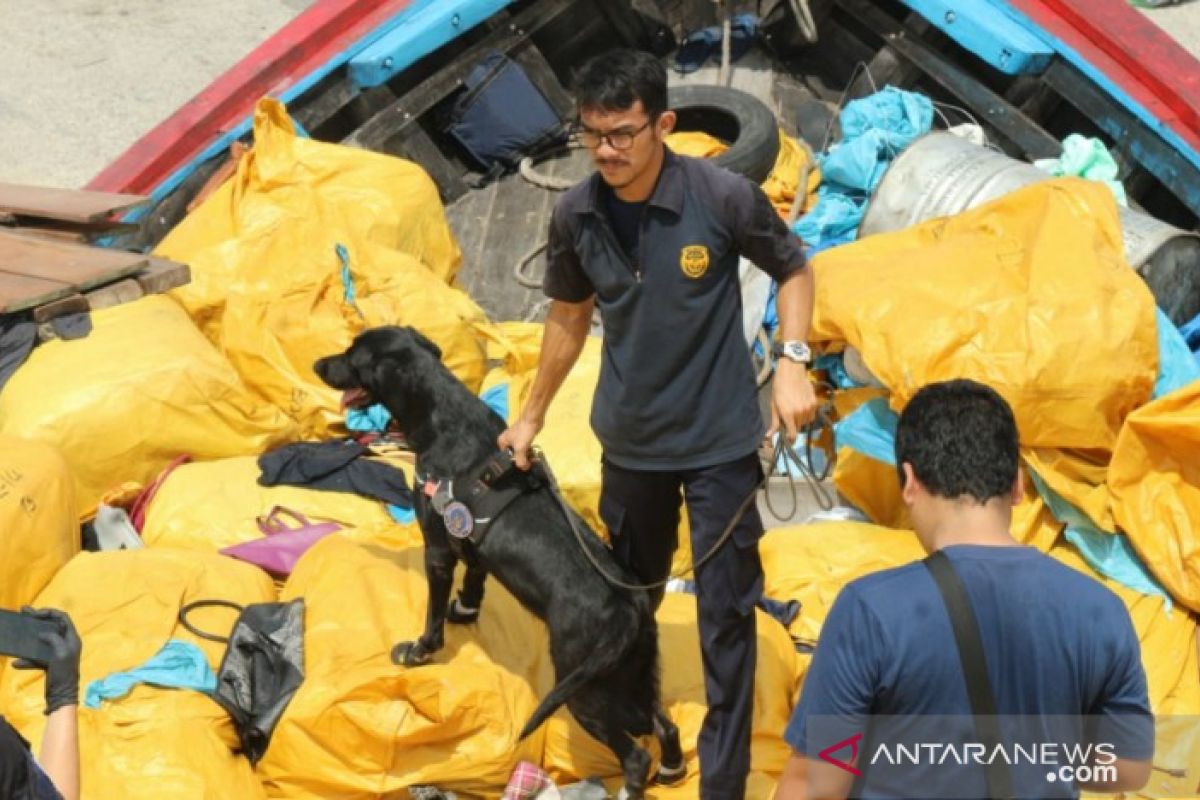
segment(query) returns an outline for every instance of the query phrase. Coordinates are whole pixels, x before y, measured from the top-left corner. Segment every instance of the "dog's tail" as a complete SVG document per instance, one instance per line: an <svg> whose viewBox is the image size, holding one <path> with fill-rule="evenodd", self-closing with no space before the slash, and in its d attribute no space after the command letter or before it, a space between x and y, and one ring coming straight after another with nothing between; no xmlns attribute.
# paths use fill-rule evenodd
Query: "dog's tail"
<svg viewBox="0 0 1200 800"><path fill-rule="evenodd" d="M558 682L554 686L535 710L519 735L519 740L523 740L531 734L563 705L576 692L591 680L607 673L616 668L629 649L632 640L615 646L612 642L603 643L595 649L592 657L587 659Z"/></svg>
<svg viewBox="0 0 1200 800"><path fill-rule="evenodd" d="M585 663L579 666L561 681L555 685L535 710L519 735L519 740L523 740L532 733L552 715L577 691L590 680L596 676L596 670L590 665Z"/></svg>

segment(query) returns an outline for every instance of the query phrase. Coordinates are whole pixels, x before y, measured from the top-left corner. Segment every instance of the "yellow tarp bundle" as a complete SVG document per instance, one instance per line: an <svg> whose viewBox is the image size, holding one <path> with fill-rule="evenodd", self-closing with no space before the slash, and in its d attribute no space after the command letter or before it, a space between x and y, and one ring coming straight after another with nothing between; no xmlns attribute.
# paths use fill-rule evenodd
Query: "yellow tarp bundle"
<svg viewBox="0 0 1200 800"><path fill-rule="evenodd" d="M1126 533L1141 558L1178 601L1194 611L1200 611L1200 381L1196 381L1137 410L1128 417L1119 437L1108 472L1108 480L1113 496L1113 513L1120 528Z"/></svg>
<svg viewBox="0 0 1200 800"><path fill-rule="evenodd" d="M307 605L306 680L286 710L259 769L271 798L334 796L347 800L383 797L409 786L428 783L457 792L497 796L520 759L540 763L560 782L595 774L616 779L621 772L609 750L580 729L564 708L523 743L515 737L555 680L544 625L521 607L493 578L488 581L481 619L473 626L446 625L446 646L429 665L405 670L392 664L388 655L395 642L417 638L423 630L427 595L422 550L414 539L409 547L362 529L345 536L335 535L321 541L303 557L282 591L282 599L304 596ZM674 789L651 789L650 797L695 797L698 779L695 744L705 709L694 598L668 594L658 616L665 705L679 726L692 778ZM794 699L799 672L793 644L781 626L760 613L758 620L759 652L754 725L752 797L766 800L789 752L780 738Z"/></svg>
<svg viewBox="0 0 1200 800"><path fill-rule="evenodd" d="M427 592L421 548L398 549L335 535L321 541L302 557L282 593L283 599L306 598L306 678L279 723L259 770L271 798L337 797L343 800L382 798L415 784L430 784L458 792L497 795L520 760L540 761L543 733L539 731L518 745L517 736L539 700L534 688L551 681L547 639L543 625L524 610L494 579L488 582L481 618L475 626L446 626L447 644L432 664L406 670L391 663L389 652L397 641L414 639L423 632Z"/></svg>
<svg viewBox="0 0 1200 800"><path fill-rule="evenodd" d="M1198 651L1197 616L1177 607L1168 612L1162 597L1141 594L1095 574L1069 544L1061 543L1049 553L1056 559L1102 582L1119 596L1129 611L1140 643L1151 708L1156 717L1154 769L1149 784L1136 794L1151 797L1193 797L1200 784L1200 727L1194 722L1200 714L1200 658Z"/></svg>
<svg viewBox="0 0 1200 800"><path fill-rule="evenodd" d="M1112 515L1110 495L1107 485L1107 471L1111 453L1103 451L1058 450L1042 448L1022 448L1022 458L1025 466L1039 476L1049 488L1076 507L1101 529L1111 531L1117 529Z"/></svg>
<svg viewBox="0 0 1200 800"><path fill-rule="evenodd" d="M255 456L181 465L167 477L148 506L141 535L148 546L214 551L263 536L254 518L267 515L274 506L281 506L300 513L312 521L334 520L350 527L385 527L392 522L381 502L349 493L323 491L290 486L265 487L256 483L260 473ZM288 525L297 524L286 519Z"/></svg>
<svg viewBox="0 0 1200 800"><path fill-rule="evenodd" d="M0 434L0 608L13 610L33 601L61 567L79 551L79 526L71 475L62 455L50 445Z"/></svg>
<svg viewBox="0 0 1200 800"><path fill-rule="evenodd" d="M780 147L776 162L770 174L761 186L781 216L787 217L795 198L802 168L808 165L805 210L814 207L821 180L820 168L812 159L806 147L780 129L779 133ZM681 131L667 135L666 142L671 150L678 154L700 158L709 158L717 156L729 149L728 145L710 134L698 131Z"/></svg>
<svg viewBox="0 0 1200 800"><path fill-rule="evenodd" d="M298 137L281 102L264 98L254 116L255 148L239 161L236 174L184 220L157 248L158 253L192 265L193 282L173 293L254 390L302 424L305 433L320 435L340 419L337 393L325 386L311 370L314 359L343 350L363 328L383 324L414 325L441 346L446 364L474 390L482 382L485 366L475 327L487 325L484 315L465 293L450 287L461 257L444 216L434 183L417 164L384 155Z"/></svg>
<svg viewBox="0 0 1200 800"><path fill-rule="evenodd" d="M224 599L240 604L274 601L274 585L262 570L219 556L171 550L141 550L77 555L37 598L35 606L60 608L69 613L82 640L81 694L89 682L144 664L171 638L197 644L216 671L225 646L195 637L177 622L178 610L186 603L203 599ZM82 797L86 800L131 800L171 798L218 800L264 797L261 784L246 758L234 753L239 743L230 718L212 699L195 691L162 689L140 684L125 698L104 702L99 709L79 708ZM44 672L6 668L0 678L0 711L36 748L44 729ZM236 616L228 610L197 611L190 620L204 630L227 636Z"/></svg>
<svg viewBox="0 0 1200 800"><path fill-rule="evenodd" d="M824 522L813 524L778 528L768 531L759 545L765 577L764 595L782 600L798 599L801 603L801 612L791 626L792 634L814 641L838 593L844 585L861 576L924 558L924 553L913 533L859 522Z"/></svg>
<svg viewBox="0 0 1200 800"><path fill-rule="evenodd" d="M598 514L601 471L601 446L590 426L590 413L601 362L601 339L589 336L578 360L563 383L548 411L545 425L535 442L546 455L566 499L584 518L593 529L604 536L605 528ZM515 421L526 404L535 378L543 326L535 323L501 323L496 327L507 340L507 345L491 347L488 354L504 360L503 367L492 372L485 382L485 389L500 383L508 383L509 422Z"/></svg>
<svg viewBox="0 0 1200 800"><path fill-rule="evenodd" d="M288 417L252 394L221 354L202 336L179 305L165 296L149 296L128 304L94 312L92 333L76 341L50 341L35 349L25 364L13 375L0 396L0 432L51 443L59 449L72 469L80 513L90 514L103 492L123 481L148 481L176 456L186 452L201 460L261 452L296 435L295 427Z"/></svg>
<svg viewBox="0 0 1200 800"><path fill-rule="evenodd" d="M973 378L994 387L1012 404L1024 446L1112 450L1124 418L1149 398L1157 370L1158 354L1153 298L1147 286L1125 263L1119 220L1111 193L1101 185L1077 179L1061 179L1030 186L957 216L933 220L898 232L873 236L819 254L813 261L818 291L811 339L836 345L851 344L861 352L867 368L891 390L892 408L902 408L921 385L949 378Z"/></svg>
<svg viewBox="0 0 1200 800"><path fill-rule="evenodd" d="M876 524L891 528L911 530L909 513L902 500L897 471L894 467L847 447L839 450L833 478L839 493L849 502L864 513ZM1013 510L1011 533L1019 541L1047 553L1054 545L1063 527L1054 517L1026 472L1024 476L1024 499Z"/></svg>

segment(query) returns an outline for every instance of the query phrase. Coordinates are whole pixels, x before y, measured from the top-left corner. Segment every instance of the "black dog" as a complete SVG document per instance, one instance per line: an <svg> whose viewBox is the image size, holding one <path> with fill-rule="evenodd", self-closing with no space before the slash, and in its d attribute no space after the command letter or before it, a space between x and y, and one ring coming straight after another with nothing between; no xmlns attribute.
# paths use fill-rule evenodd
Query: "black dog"
<svg viewBox="0 0 1200 800"><path fill-rule="evenodd" d="M642 797L652 758L632 738L655 732L663 748L659 780L675 780L683 774L683 761L677 729L660 707L657 632L648 592L619 589L599 574L582 549L558 501L546 486L520 495L491 524L467 570L458 598L451 606L450 597L456 560L445 522L422 490L414 492L417 517L424 537L429 599L425 631L417 641L397 644L392 659L407 666L423 664L444 644L444 622L471 622L477 618L487 574L492 573L526 608L546 622L557 681L520 733L523 739L565 703L583 728L611 748L621 763L629 797ZM443 366L439 348L413 328L385 327L362 332L345 353L317 360L314 371L331 387L346 391L349 402L381 402L390 412L417 456L417 472L451 479L467 475L497 453L497 439L506 424ZM637 582L578 516L574 517L588 547L606 573L628 583Z"/></svg>

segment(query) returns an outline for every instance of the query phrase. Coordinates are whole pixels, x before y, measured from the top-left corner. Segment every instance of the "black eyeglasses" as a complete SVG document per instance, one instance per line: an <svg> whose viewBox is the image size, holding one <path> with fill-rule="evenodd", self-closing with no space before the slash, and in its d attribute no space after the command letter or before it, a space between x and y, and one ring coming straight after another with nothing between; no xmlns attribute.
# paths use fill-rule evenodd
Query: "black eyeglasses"
<svg viewBox="0 0 1200 800"><path fill-rule="evenodd" d="M604 140L615 150L622 151L630 149L633 145L636 138L640 133L652 124L653 118L636 129L632 130L620 130L603 133L584 127L578 123L574 126L573 137L579 144L588 149L597 149Z"/></svg>

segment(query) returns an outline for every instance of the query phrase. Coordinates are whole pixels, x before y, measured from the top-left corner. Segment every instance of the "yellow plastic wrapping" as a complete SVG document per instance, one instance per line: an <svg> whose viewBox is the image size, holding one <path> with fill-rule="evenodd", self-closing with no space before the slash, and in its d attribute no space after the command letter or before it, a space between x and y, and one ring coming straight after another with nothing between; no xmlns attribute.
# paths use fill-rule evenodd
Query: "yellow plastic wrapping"
<svg viewBox="0 0 1200 800"><path fill-rule="evenodd" d="M896 468L848 447L840 447L832 478L840 494L852 505L860 510L876 524L897 529L912 529L909 513L902 499Z"/></svg>
<svg viewBox="0 0 1200 800"><path fill-rule="evenodd" d="M1005 396L1014 410L1024 446L1112 449L1125 415L1149 399L1159 362L1153 299L1149 289L1125 262L1120 225L1111 193L1104 186L1077 179L1059 179L1027 187L957 216L933 220L898 232L871 236L814 257L817 293L811 340L855 346L861 353L868 369L892 391L891 405L899 410L923 384L963 376L985 382Z"/></svg>
<svg viewBox="0 0 1200 800"><path fill-rule="evenodd" d="M396 549L336 535L322 540L303 556L283 590L282 599L306 598L306 679L284 713L259 769L271 798L337 797L341 800L391 797L407 786L426 783L461 793L499 795L519 760L540 761L543 736L541 730L519 744L516 736L553 680L544 625L526 612L495 580L489 580L480 621L472 626L446 625L446 646L430 664L406 670L393 665L388 654L397 641L414 639L423 631L427 592L421 548Z"/></svg>
<svg viewBox="0 0 1200 800"><path fill-rule="evenodd" d="M839 451L833 477L839 492L847 501L862 511L876 524L895 529L911 530L912 525L909 513L903 502L896 468L844 446ZM1022 502L1014 507L1010 531L1016 540L1046 552L1053 546L1062 528L1038 493L1027 473L1024 473L1024 496Z"/></svg>
<svg viewBox="0 0 1200 800"><path fill-rule="evenodd" d="M765 575L764 595L781 600L798 599L801 603L801 612L792 623L791 632L798 637L814 640L838 593L845 584L864 575L924 558L925 554L912 531L892 529L859 522L823 522L814 524L778 528L768 531L760 543L760 551Z"/></svg>
<svg viewBox="0 0 1200 800"><path fill-rule="evenodd" d="M780 147L776 162L770 174L761 186L781 216L787 217L795 198L802 167L808 163L805 209L810 209L815 205L817 192L821 182L820 167L811 161L811 155L800 142L779 129ZM665 141L673 152L683 155L700 158L712 158L728 150L729 146L712 135L697 131L680 131L668 135Z"/></svg>
<svg viewBox="0 0 1200 800"><path fill-rule="evenodd" d="M1151 709L1156 715L1156 744L1153 762L1155 768L1148 785L1137 794L1150 797L1193 797L1200 784L1200 727L1195 724L1200 712L1200 660L1198 652L1197 617L1179 606L1167 612L1163 598L1139 593L1098 575L1089 568L1073 547L1062 542L1050 552L1053 557L1101 582L1118 595L1129 610L1141 647Z"/></svg>
<svg viewBox="0 0 1200 800"><path fill-rule="evenodd" d="M62 455L50 445L0 434L0 608L12 610L32 601L66 562L80 550L79 526L72 479Z"/></svg>
<svg viewBox="0 0 1200 800"><path fill-rule="evenodd" d="M601 473L601 446L590 426L590 414L601 362L601 339L589 337L578 360L564 381L547 413L545 425L535 442L545 453L566 499L599 535L606 536L606 529L598 514ZM527 401L535 377L543 325L531 323L502 323L496 326L510 344L505 354L503 369L494 372L484 384L489 387L505 381L509 383L509 421L515 421Z"/></svg>
<svg viewBox="0 0 1200 800"><path fill-rule="evenodd" d="M696 746L706 707L695 597L668 592L658 612L662 697L665 708L680 730L680 740L688 766L688 779L675 789L680 797L699 796L699 763ZM752 726L751 770L778 777L791 751L781 737L790 715L799 677L798 661L793 642L779 622L756 610L758 646ZM586 733L564 708L547 723L544 766L558 785L597 775L604 777L620 775L620 768L612 751ZM659 751L653 736L641 743L657 755ZM650 797L672 796L652 789Z"/></svg>
<svg viewBox="0 0 1200 800"><path fill-rule="evenodd" d="M236 174L193 212L158 246L157 253L192 265L193 282L172 292L253 389L301 423L307 435L321 436L340 419L338 393L325 386L311 370L316 358L343 350L360 330L378 324L414 325L441 346L449 368L473 389L477 389L486 369L475 328L486 325L486 317L466 294L450 286L461 257L444 216L434 183L417 164L377 153L297 137L281 102L264 98L257 107L254 120L255 148L238 163Z"/></svg>
<svg viewBox="0 0 1200 800"><path fill-rule="evenodd" d="M347 493L323 491L290 486L265 487L256 483L260 473L256 457L240 457L208 462L185 464L174 470L165 480L148 506L141 536L150 547L168 547L214 551L262 536L254 517L268 514L276 504L298 512L312 521L334 520L350 527L385 527L392 522L382 502Z"/></svg>
<svg viewBox="0 0 1200 800"><path fill-rule="evenodd" d="M75 495L81 514L93 513L99 498L108 489L124 481L148 481L176 456L186 452L198 459L212 459L260 452L297 434L289 417L252 394L229 364L198 331L178 304L167 297L157 295L93 313L93 331L85 338L73 341L50 341L37 348L0 393L0 432L55 444L66 459L75 481Z"/></svg>
<svg viewBox="0 0 1200 800"><path fill-rule="evenodd" d="M761 186L781 216L787 218L796 195L800 179L801 169L807 165L807 173L806 194L801 212L811 210L815 205L821 180L820 166L813 162L810 150L798 140L789 136L780 129L780 149L773 170Z"/></svg>
<svg viewBox="0 0 1200 800"><path fill-rule="evenodd" d="M1116 524L1112 514L1110 495L1107 484L1107 472L1111 454L1104 451L1090 451L1053 450L1041 448L1024 448L1021 455L1025 463L1054 491L1086 515L1102 530L1115 531Z"/></svg>
<svg viewBox="0 0 1200 800"><path fill-rule="evenodd" d="M1200 381L1196 381L1139 409L1129 416L1118 440L1108 472L1108 481L1113 497L1113 511L1117 522L1147 566L1180 603L1195 611L1200 611Z"/></svg>
<svg viewBox="0 0 1200 800"><path fill-rule="evenodd" d="M199 599L223 599L242 604L275 600L273 583L260 569L219 556L172 550L143 550L80 554L67 564L39 596L34 605L61 608L69 613L82 640L81 694L89 682L143 664L171 638L188 641L203 650L213 670L218 669L225 645L197 638L177 623L180 606ZM261 784L247 760L234 752L239 743L230 717L212 699L195 691L162 689L141 685L125 698L104 702L99 709L79 708L79 730L82 796L86 800L143 800L184 797L205 800L264 797ZM6 669L0 679L0 712L36 747L44 730L44 672ZM199 611L190 619L203 630L223 635L230 631L236 615L226 610Z"/></svg>

